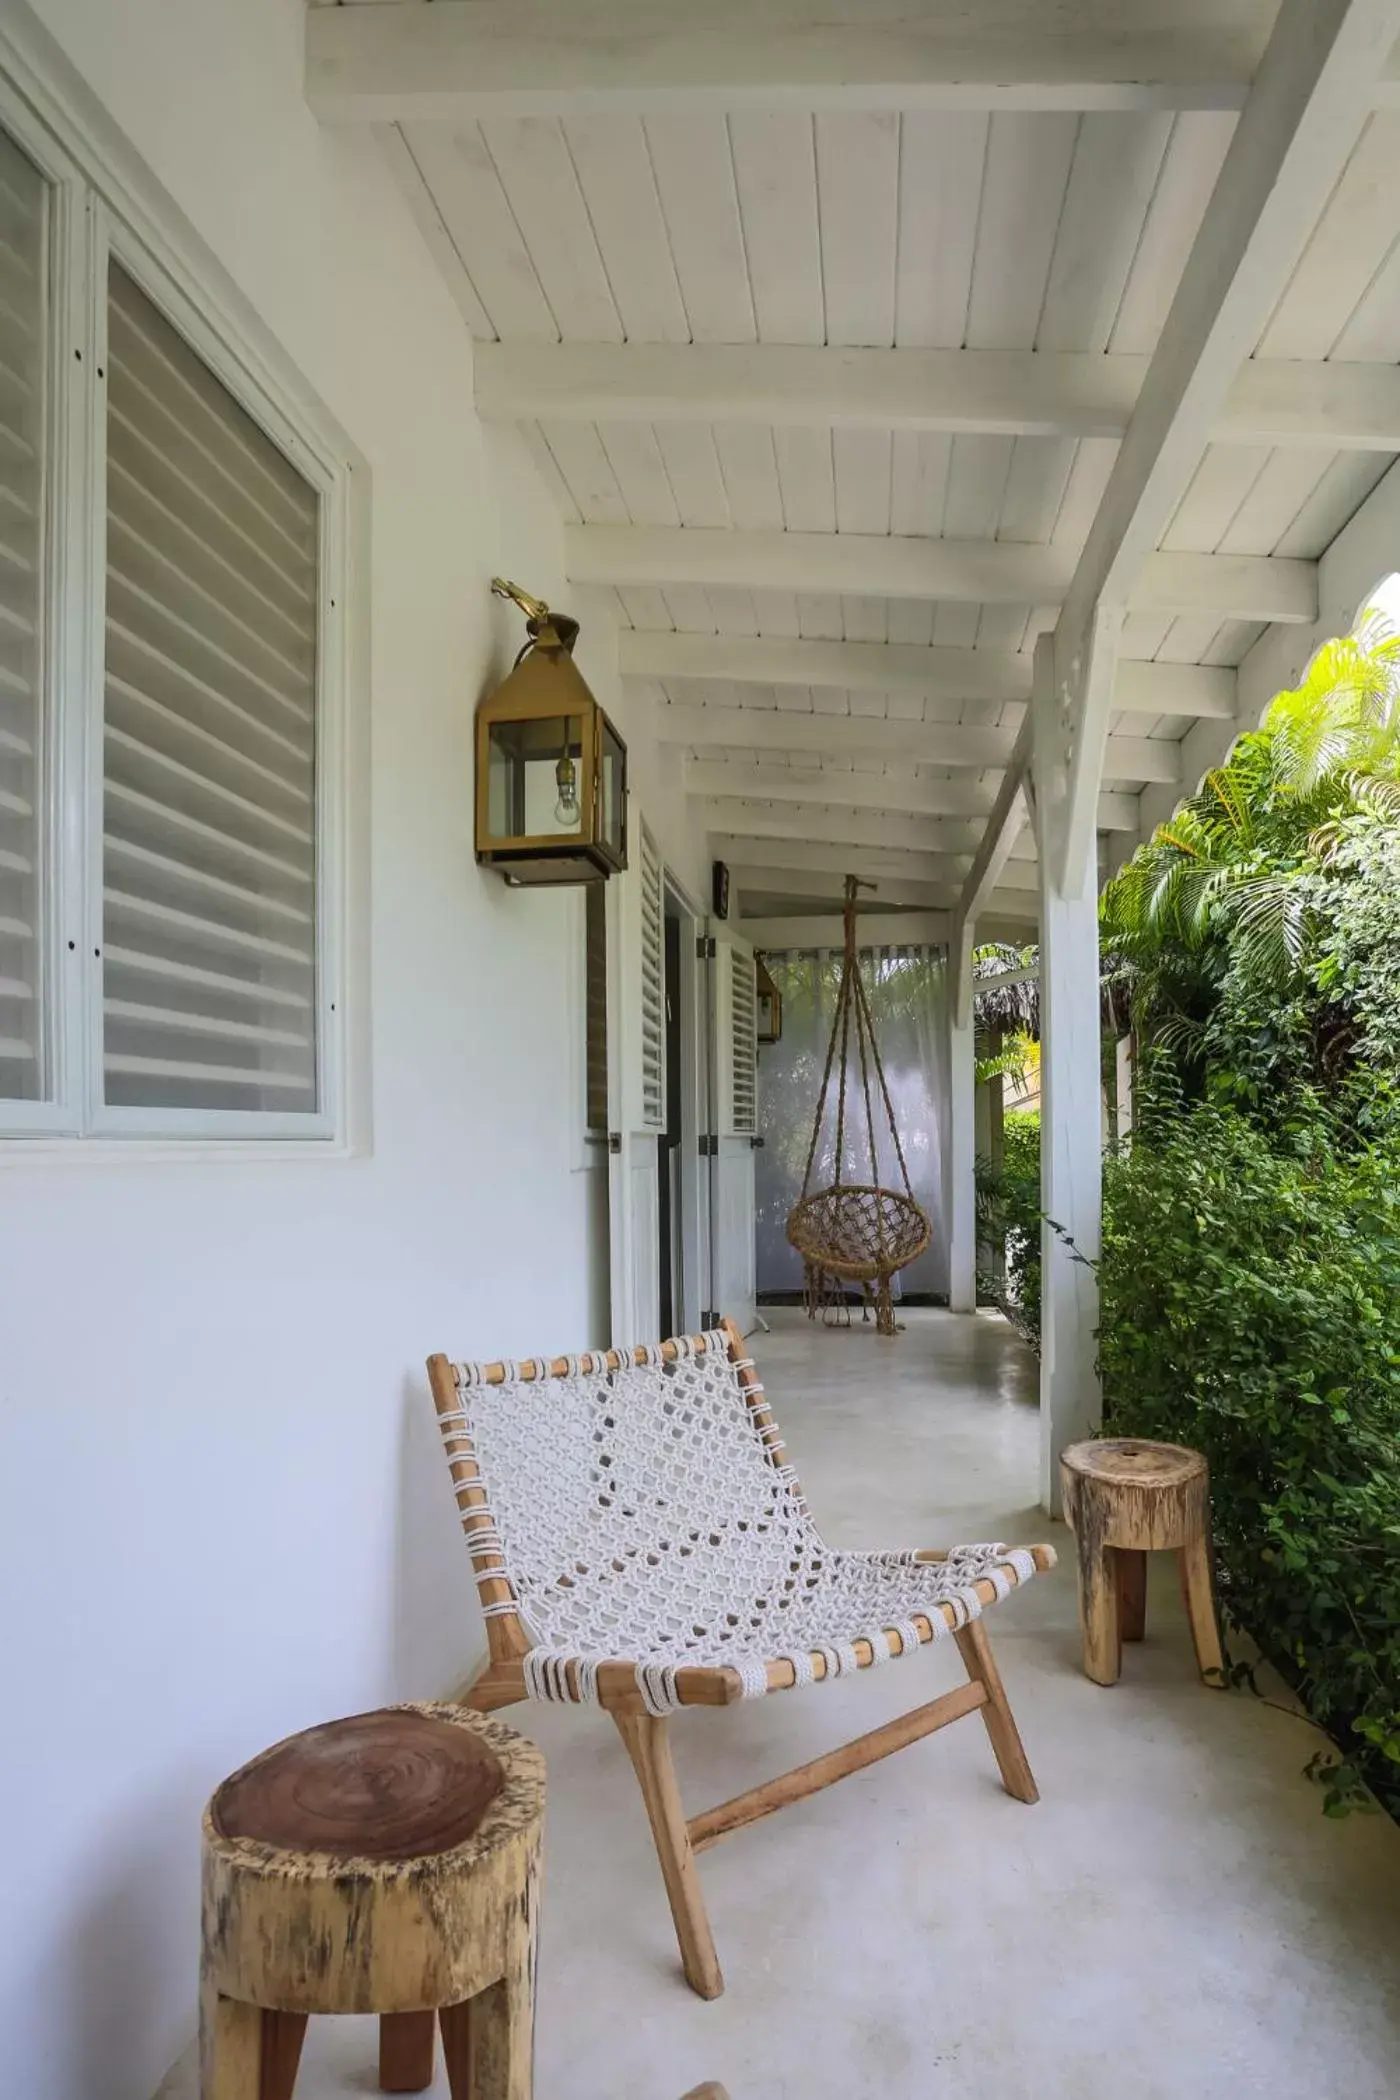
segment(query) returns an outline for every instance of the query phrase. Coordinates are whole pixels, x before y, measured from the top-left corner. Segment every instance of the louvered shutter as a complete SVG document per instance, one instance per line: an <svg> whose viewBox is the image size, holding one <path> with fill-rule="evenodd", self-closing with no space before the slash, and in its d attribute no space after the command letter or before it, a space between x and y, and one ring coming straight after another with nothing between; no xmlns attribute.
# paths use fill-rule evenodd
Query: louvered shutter
<svg viewBox="0 0 1400 2100"><path fill-rule="evenodd" d="M36 1100L47 1094L45 1066L44 958L46 903L43 879L45 844L40 831L45 741L43 615L48 424L45 385L48 359L48 185L11 140L0 133L0 1100Z"/></svg>
<svg viewBox="0 0 1400 2100"><path fill-rule="evenodd" d="M756 1130L756 1073L757 1051L756 973L752 950L725 943L718 957L723 970L721 1056L722 1060L721 1113L722 1132L726 1135L748 1135Z"/></svg>
<svg viewBox="0 0 1400 2100"><path fill-rule="evenodd" d="M642 1128L663 1131L666 1125L665 954L663 871L659 854L647 826L641 824L639 860L641 964L640 968Z"/></svg>
<svg viewBox="0 0 1400 2100"><path fill-rule="evenodd" d="M313 1112L317 1106L316 689L319 518L317 494L128 275L113 264L109 282L107 571L103 869L104 893L103 1059L106 1103L125 1108Z"/></svg>
<svg viewBox="0 0 1400 2100"><path fill-rule="evenodd" d="M585 963L586 1131L593 1136L605 1136L608 1130L607 899L605 883L598 881L585 886Z"/></svg>

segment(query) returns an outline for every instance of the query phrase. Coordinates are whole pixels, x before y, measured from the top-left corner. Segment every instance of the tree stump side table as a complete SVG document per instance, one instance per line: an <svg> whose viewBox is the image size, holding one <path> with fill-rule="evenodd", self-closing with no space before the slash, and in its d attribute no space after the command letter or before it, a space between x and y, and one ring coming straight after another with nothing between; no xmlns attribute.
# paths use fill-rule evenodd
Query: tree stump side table
<svg viewBox="0 0 1400 2100"><path fill-rule="evenodd" d="M433 2078L435 2020L440 2021L452 2100L528 2100L532 2090L533 2001L538 1882L545 1787L543 1754L499 1720L444 1703L383 1709L310 1729L266 1751L218 1787L203 1816L201 2100L291 2100L307 2018L314 2013L380 2014L380 2084L388 2091L422 2090Z"/></svg>
<svg viewBox="0 0 1400 2100"><path fill-rule="evenodd" d="M1122 1640L1140 1640L1144 1633L1146 1553L1171 1549L1178 1553L1183 1596L1201 1675L1221 1681L1223 1666L1212 1580L1208 1466L1203 1454L1179 1446L1133 1439L1105 1439L1071 1444L1060 1457L1060 1473L1065 1516L1076 1537L1085 1674L1098 1685L1114 1685L1120 1676Z"/></svg>

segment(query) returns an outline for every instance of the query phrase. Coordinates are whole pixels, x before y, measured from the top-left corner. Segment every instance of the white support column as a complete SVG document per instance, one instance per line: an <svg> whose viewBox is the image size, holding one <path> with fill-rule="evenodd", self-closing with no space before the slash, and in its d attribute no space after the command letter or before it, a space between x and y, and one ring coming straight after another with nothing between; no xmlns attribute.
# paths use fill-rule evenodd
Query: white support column
<svg viewBox="0 0 1400 2100"><path fill-rule="evenodd" d="M1041 866L1041 1096L1042 1318L1040 1392L1042 1501L1052 1515L1059 1512L1058 1458L1066 1445L1094 1432L1101 1418L1101 1397L1095 1364L1098 1303L1095 1265L1100 1253L1102 1170L1098 920L1094 854L1079 855L1079 890L1063 888L1063 841L1071 797L1056 736L1056 700L1050 639L1042 636L1035 655L1033 794Z"/></svg>
<svg viewBox="0 0 1400 2100"><path fill-rule="evenodd" d="M953 942L949 971L957 973L948 988L949 1068L950 1101L948 1146L944 1164L945 1206L948 1229L950 1275L949 1304L953 1312L976 1312L975 1123L974 1034L971 992L971 928L965 943Z"/></svg>

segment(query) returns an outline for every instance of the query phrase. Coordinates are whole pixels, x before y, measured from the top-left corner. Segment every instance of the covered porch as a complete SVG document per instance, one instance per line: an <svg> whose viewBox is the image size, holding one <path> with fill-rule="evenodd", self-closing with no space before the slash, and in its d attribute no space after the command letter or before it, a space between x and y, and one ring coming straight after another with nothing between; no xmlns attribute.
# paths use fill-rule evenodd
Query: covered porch
<svg viewBox="0 0 1400 2100"><path fill-rule="evenodd" d="M536 1707L513 1711L547 1751L551 1784L537 2029L537 2091L551 2100L673 2100L703 2080L720 2079L733 2100L1042 2100L1223 2100L1316 2093L1347 2100L1390 2100L1400 2048L1400 1831L1382 1818L1327 1822L1299 1769L1319 1737L1302 1721L1245 1693L1209 1693L1198 1682L1170 1555L1152 1565L1146 1638L1111 1691L1080 1675L1072 1555L994 1615L993 1636L1043 1798L1032 1810L1004 1795L980 1726L955 1727L706 1853L703 1878L728 1980L724 1997L708 2005L683 1987L642 1807L607 1715ZM898 1343L878 1342L871 1326L826 1331L793 1308L774 1308L754 1351L820 1526L841 1546L1040 1536L1035 1362L1001 1316L911 1308ZM823 1692L683 1715L675 1730L681 1785L695 1810L873 1725L960 1675L950 1643L902 1671L865 1673ZM312 2022L298 2100L331 2100L373 2089L373 2022ZM162 2089L162 2100L196 2100L190 2063Z"/></svg>

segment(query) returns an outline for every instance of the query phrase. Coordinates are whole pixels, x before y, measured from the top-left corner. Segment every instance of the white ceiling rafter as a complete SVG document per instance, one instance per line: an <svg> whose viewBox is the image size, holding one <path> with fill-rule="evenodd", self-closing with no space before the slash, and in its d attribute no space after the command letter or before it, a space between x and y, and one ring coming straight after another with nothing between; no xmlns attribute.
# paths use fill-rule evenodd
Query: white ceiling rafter
<svg viewBox="0 0 1400 2100"><path fill-rule="evenodd" d="M1122 437L1150 362L1144 355L823 346L486 341L478 346L474 362L477 409L487 422L530 420L592 423L733 424L1061 438ZM1241 365L1209 436L1220 443L1400 452L1400 368L1376 363L1253 359Z"/></svg>
<svg viewBox="0 0 1400 2100"><path fill-rule="evenodd" d="M570 582L578 586L690 585L942 602L1062 606L1076 570L1070 548L977 539L933 539L849 532L814 533L786 530L706 529L585 524L565 526L565 561ZM1154 552L1143 561L1133 601L1136 609L1174 614L1212 611L1222 619L1310 622L1317 617L1316 567L1311 561L1271 557Z"/></svg>
<svg viewBox="0 0 1400 2100"><path fill-rule="evenodd" d="M619 636L619 668L623 675L664 681L674 679L830 687L838 690L1009 702L1028 700L1031 686L1031 656L1021 651L682 633L665 630L623 629ZM1229 719L1236 709L1234 668L1121 659L1118 663L1113 702L1115 709L1136 715Z"/></svg>
<svg viewBox="0 0 1400 2100"><path fill-rule="evenodd" d="M566 0L413 0L308 11L306 95L322 121L345 123L559 114L573 109L694 111L793 106L805 109L1208 110L1240 107L1263 50L1267 12L1245 0L1182 0L1164 20L1159 0L1131 0L1049 9L1032 0L919 12L900 0L832 0L817 13L809 0L770 0L758 15L748 0L709 0L702 10L678 0L601 0L583 10ZM1383 103L1393 96L1394 71L1381 62L1364 85L1365 101Z"/></svg>

